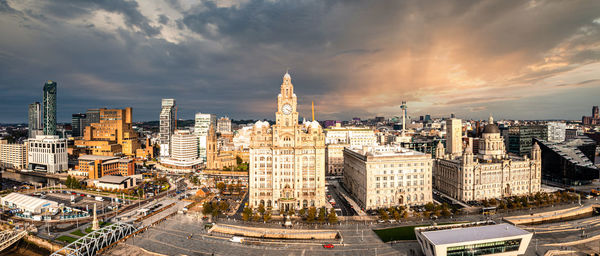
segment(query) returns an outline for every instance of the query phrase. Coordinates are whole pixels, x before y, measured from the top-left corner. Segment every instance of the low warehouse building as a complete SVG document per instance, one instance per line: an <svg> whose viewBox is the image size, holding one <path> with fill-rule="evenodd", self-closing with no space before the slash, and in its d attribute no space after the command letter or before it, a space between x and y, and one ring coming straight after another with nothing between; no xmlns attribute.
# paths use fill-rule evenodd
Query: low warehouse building
<svg viewBox="0 0 600 256"><path fill-rule="evenodd" d="M524 255L533 235L534 234L509 224L495 224L492 222L477 222L472 223L423 227L415 228L415 233L424 255L429 256L457 256L480 255Z"/></svg>
<svg viewBox="0 0 600 256"><path fill-rule="evenodd" d="M2 207L7 207L11 209L17 209L25 213L40 214L44 212L48 212L55 213L58 211L59 205L58 203L53 201L42 199L35 197L18 193L11 193L1 199Z"/></svg>
<svg viewBox="0 0 600 256"><path fill-rule="evenodd" d="M93 181L94 186L101 189L128 189L132 187L136 186L136 181L134 178L127 176L115 176L109 175L100 178Z"/></svg>

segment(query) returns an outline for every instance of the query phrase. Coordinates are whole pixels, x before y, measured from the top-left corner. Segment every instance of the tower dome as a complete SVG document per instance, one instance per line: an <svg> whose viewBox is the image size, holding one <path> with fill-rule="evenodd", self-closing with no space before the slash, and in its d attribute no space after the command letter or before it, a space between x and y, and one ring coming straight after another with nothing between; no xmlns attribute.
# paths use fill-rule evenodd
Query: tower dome
<svg viewBox="0 0 600 256"><path fill-rule="evenodd" d="M484 133L500 133L500 131L498 127L493 121L493 117L490 115L488 122L488 123L484 128L483 134Z"/></svg>
<svg viewBox="0 0 600 256"><path fill-rule="evenodd" d="M289 73L288 72L287 70L285 74L283 77L284 80L291 80L291 77Z"/></svg>

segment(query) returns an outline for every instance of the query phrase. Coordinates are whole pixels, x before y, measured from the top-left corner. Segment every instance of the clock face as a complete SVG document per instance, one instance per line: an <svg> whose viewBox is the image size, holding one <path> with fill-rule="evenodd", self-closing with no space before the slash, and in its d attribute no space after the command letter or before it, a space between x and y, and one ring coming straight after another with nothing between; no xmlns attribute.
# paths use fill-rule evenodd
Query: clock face
<svg viewBox="0 0 600 256"><path fill-rule="evenodd" d="M292 111L292 106L288 104L285 104L284 106L283 104L282 111L285 115L289 115Z"/></svg>

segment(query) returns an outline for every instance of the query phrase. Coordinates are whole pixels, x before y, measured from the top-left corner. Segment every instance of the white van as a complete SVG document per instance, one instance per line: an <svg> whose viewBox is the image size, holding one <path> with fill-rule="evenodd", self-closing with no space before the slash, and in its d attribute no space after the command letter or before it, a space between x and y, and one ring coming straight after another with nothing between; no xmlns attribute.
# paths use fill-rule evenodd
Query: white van
<svg viewBox="0 0 600 256"><path fill-rule="evenodd" d="M243 243L244 239L241 237L234 236L230 239L229 240L230 242L237 243Z"/></svg>

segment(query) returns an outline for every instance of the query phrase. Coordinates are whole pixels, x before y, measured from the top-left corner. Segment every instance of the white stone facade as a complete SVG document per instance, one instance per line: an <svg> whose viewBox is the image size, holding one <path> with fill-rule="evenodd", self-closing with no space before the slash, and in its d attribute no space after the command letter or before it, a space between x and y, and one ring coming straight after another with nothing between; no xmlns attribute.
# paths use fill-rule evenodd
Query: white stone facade
<svg viewBox="0 0 600 256"><path fill-rule="evenodd" d="M276 114L276 124L270 126L268 122L258 121L254 126L251 137L250 154L249 193L249 205L256 208L261 204L274 210L283 209L283 210L296 209L313 206L318 207L324 206L326 202L325 195L325 137L319 123L315 121L298 124L297 98L293 91L290 74L285 73L278 98L278 106Z"/></svg>
<svg viewBox="0 0 600 256"><path fill-rule="evenodd" d="M365 127L342 127L337 122L336 126L325 130L326 138L325 136L326 150L326 161L327 175L333 175L338 176L343 174L343 165L344 161L343 154L343 149L346 147L352 147L373 146L377 145L377 138L373 130Z"/></svg>
<svg viewBox="0 0 600 256"><path fill-rule="evenodd" d="M34 138L28 139L28 164L30 169L35 170L40 170L44 169L49 173L54 173L68 170L67 142L66 139L61 139L55 135L39 135Z"/></svg>
<svg viewBox="0 0 600 256"><path fill-rule="evenodd" d="M217 132L220 133L231 133L232 131L232 123L230 118L226 117L222 117L218 119L217 124Z"/></svg>
<svg viewBox="0 0 600 256"><path fill-rule="evenodd" d="M458 156L462 154L462 120L460 119L453 118L446 120L446 137L447 153L454 156Z"/></svg>
<svg viewBox="0 0 600 256"><path fill-rule="evenodd" d="M397 146L376 146L378 147L344 148L344 172L343 177L345 185L360 206L366 210L403 205L405 206L422 205L432 202L432 174L433 160L430 155Z"/></svg>
<svg viewBox="0 0 600 256"><path fill-rule="evenodd" d="M566 137L566 133L567 127L566 123L560 122L548 122L547 125L548 133L547 131L548 136L547 141L554 142L561 142L565 141Z"/></svg>
<svg viewBox="0 0 600 256"><path fill-rule="evenodd" d="M504 148L503 139L498 128L490 117L490 122L485 128L479 143L479 154L474 156L469 145L461 156L455 157L449 154L444 154L441 144L437 144L439 148L436 155L441 156L436 159L434 167L434 188L458 200L465 201L471 201L533 194L539 192L541 187L541 151L538 145L534 145L532 152L532 159L508 156Z"/></svg>

